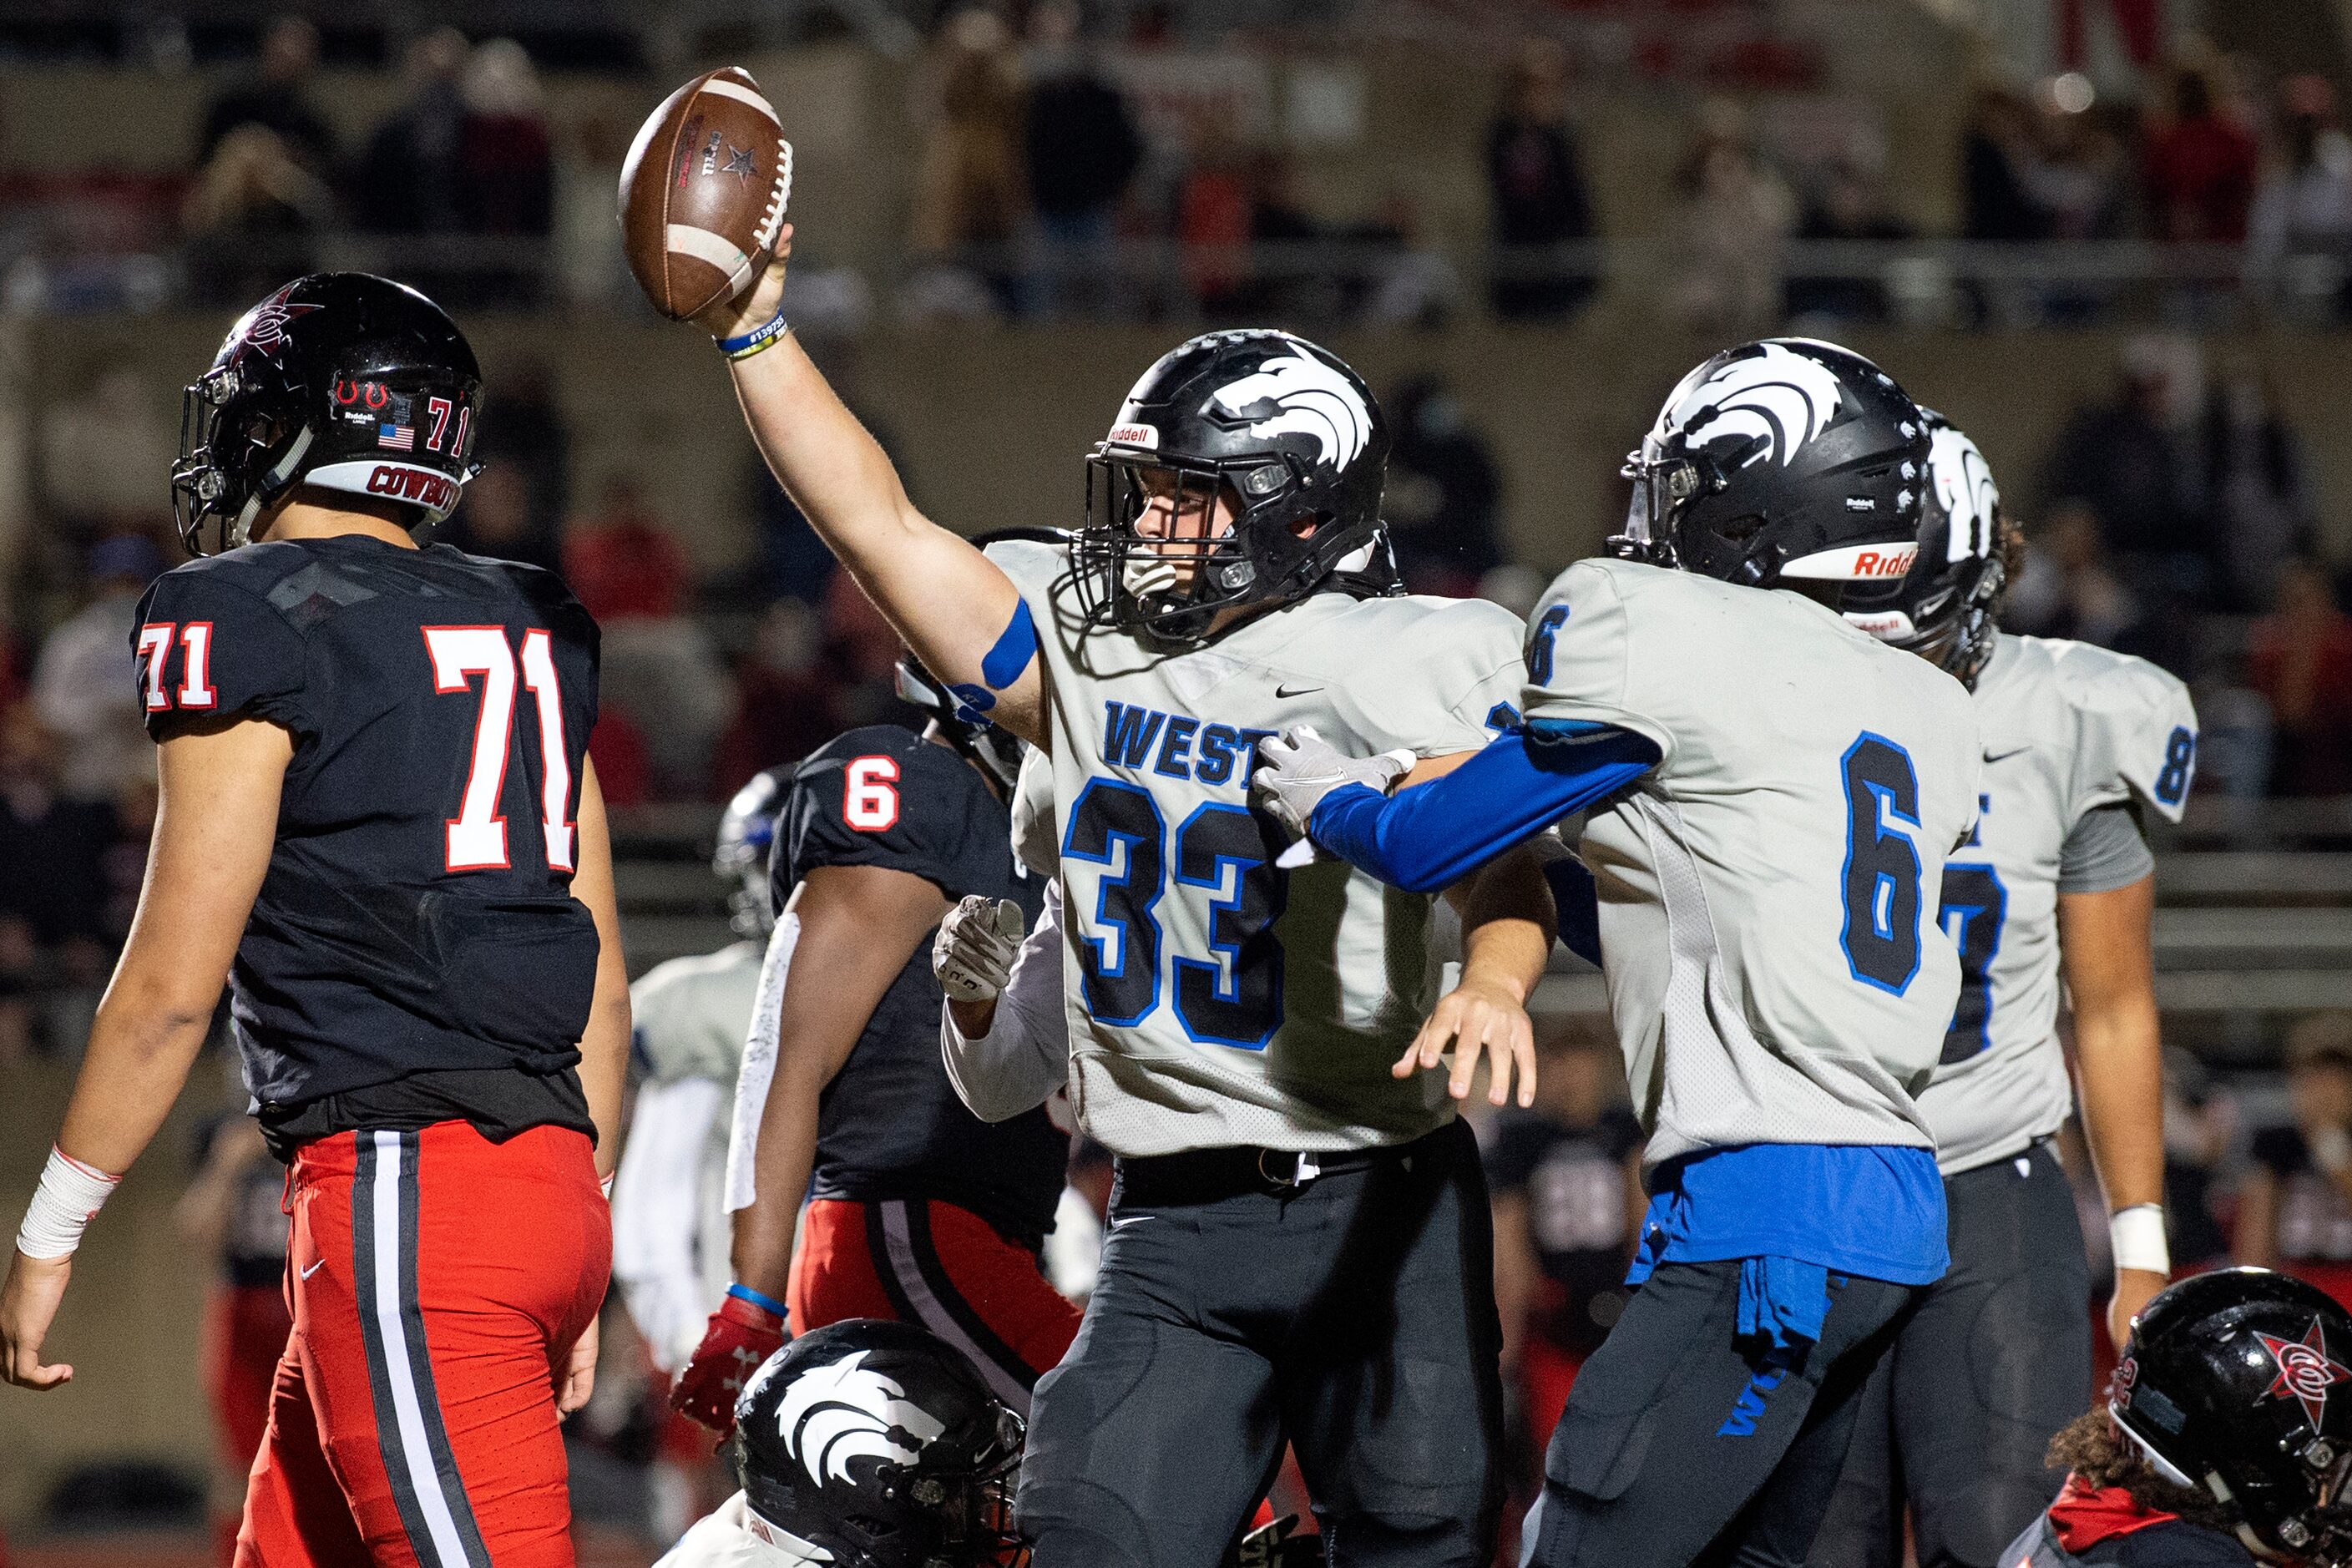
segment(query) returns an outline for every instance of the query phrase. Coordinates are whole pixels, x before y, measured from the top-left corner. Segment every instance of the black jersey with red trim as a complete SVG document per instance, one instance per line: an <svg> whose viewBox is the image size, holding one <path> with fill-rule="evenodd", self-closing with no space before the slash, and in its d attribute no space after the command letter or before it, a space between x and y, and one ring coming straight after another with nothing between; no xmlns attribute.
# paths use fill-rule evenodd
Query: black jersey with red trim
<svg viewBox="0 0 2352 1568"><path fill-rule="evenodd" d="M811 1196L866 1202L916 1199L947 1201L976 1213L1010 1239L1035 1247L1049 1230L1064 1181L1068 1141L1041 1108L1000 1123L983 1123L958 1099L941 1061L940 1037L942 994L930 971L930 938L922 939L872 1014L845 1062L822 1095ZM821 867L879 866L921 877L952 901L971 894L1018 902L1032 925L1041 911L1043 883L1022 869L1011 851L1009 810L959 752L893 725L850 731L817 751L794 770L782 806L772 858L772 889L779 910L803 876Z"/></svg>
<svg viewBox="0 0 2352 1568"><path fill-rule="evenodd" d="M269 720L292 733L274 848L231 973L233 1027L266 1129L310 1106L351 1103L350 1112L310 1118L304 1137L367 1121L369 1096L405 1084L418 1103L513 1131L515 1120L580 1122L581 1114L530 1111L533 1103L577 1107L577 1043L589 1014L600 942L588 910L570 895L585 746L597 710L597 627L556 576L532 567L468 556L445 545L412 550L362 534L258 543L189 563L156 579L142 603L132 640L140 700L157 742L236 717ZM566 1084L569 1092L516 1097L515 1074Z"/></svg>

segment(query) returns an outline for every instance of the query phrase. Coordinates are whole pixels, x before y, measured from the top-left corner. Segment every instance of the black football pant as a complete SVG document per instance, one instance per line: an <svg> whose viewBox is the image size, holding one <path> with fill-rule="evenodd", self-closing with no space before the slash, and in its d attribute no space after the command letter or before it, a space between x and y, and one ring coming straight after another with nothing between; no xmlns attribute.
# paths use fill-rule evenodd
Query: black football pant
<svg viewBox="0 0 2352 1568"><path fill-rule="evenodd" d="M1123 1163L1111 1209L1100 1277L1070 1353L1036 1384L1018 1498L1018 1524L1034 1543L1034 1568L1219 1568L1273 1479L1286 1437L1295 1448L1330 1556L1339 1568L1486 1568L1493 1552L1501 1492L1501 1398L1488 1200L1473 1135L1461 1122L1294 1188L1234 1173L1233 1151Z"/></svg>
<svg viewBox="0 0 2352 1568"><path fill-rule="evenodd" d="M1899 1316L1916 1293L1907 1287L1833 1274L1821 1341L1782 1352L1735 1340L1741 1264L1730 1261L1663 1265L1638 1289L1605 1342L1582 1366L1547 1452L1544 1489L1529 1518L1526 1561L1550 1568L1684 1568L1690 1563L1790 1568L1801 1564L1832 1500L1871 1370L1888 1351Z"/></svg>
<svg viewBox="0 0 2352 1568"><path fill-rule="evenodd" d="M2051 1501L2064 1478L2043 1465L2047 1446L2055 1431L2080 1414L2091 1398L2090 1289L2084 1247L2067 1178L2046 1142L2020 1156L1964 1173L1946 1181L1952 1266L1901 1327L1894 1351L1867 1388L1846 1473L1811 1556L1819 1568L1890 1568L1902 1561L1902 1511L1907 1500L1920 1568L1991 1568L2004 1549Z"/></svg>

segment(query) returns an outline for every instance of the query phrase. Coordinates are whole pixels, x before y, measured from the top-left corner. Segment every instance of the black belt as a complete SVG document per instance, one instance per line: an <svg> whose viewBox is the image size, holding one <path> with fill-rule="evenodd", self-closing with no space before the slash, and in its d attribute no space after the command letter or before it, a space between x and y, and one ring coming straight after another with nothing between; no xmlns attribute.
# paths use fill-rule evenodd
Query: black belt
<svg viewBox="0 0 2352 1568"><path fill-rule="evenodd" d="M1457 1131L1451 1125L1405 1143L1335 1151L1298 1152L1252 1146L1234 1146L1117 1160L1117 1201L1149 1204L1192 1204L1248 1194L1295 1194L1320 1178L1409 1162L1416 1153L1437 1152L1428 1146Z"/></svg>

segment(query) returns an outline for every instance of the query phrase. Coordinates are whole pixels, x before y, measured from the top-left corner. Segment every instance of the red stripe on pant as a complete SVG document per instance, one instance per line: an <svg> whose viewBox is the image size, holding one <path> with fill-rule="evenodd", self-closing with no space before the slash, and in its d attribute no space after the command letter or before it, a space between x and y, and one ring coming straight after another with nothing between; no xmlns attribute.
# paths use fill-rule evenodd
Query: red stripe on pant
<svg viewBox="0 0 2352 1568"><path fill-rule="evenodd" d="M554 1403L554 1372L602 1304L610 1269L610 1225L585 1136L543 1126L494 1145L464 1122L443 1122L415 1133L347 1132L304 1146L294 1162L288 1283L295 1326L278 1372L268 1427L249 1478L237 1568L572 1568L567 1471Z"/></svg>
<svg viewBox="0 0 2352 1568"><path fill-rule="evenodd" d="M787 1303L795 1332L856 1317L913 1321L936 1332L971 1358L996 1393L1025 1415L1034 1379L1058 1363L1076 1334L1082 1312L1046 1280L1035 1254L1003 1237L979 1215L945 1201L872 1203L814 1199L803 1214L789 1278Z"/></svg>

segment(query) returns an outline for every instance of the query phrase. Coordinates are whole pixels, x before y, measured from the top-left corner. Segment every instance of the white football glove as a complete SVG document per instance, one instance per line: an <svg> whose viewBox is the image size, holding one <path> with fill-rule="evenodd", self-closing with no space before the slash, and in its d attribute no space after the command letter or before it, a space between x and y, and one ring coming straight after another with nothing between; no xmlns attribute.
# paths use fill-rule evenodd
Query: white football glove
<svg viewBox="0 0 2352 1568"><path fill-rule="evenodd" d="M937 980L950 999L972 1003L995 1001L1009 982L1011 970L1025 935L1024 919L1019 906L1011 900L992 901L980 895L967 895L941 921L933 944L932 967Z"/></svg>
<svg viewBox="0 0 2352 1568"><path fill-rule="evenodd" d="M1315 808L1332 790L1359 783L1384 794L1417 760L1412 752L1394 751L1366 758L1350 757L1324 741L1310 725L1295 725L1280 735L1259 741L1260 762L1252 780L1255 802L1292 833L1304 839Z"/></svg>

